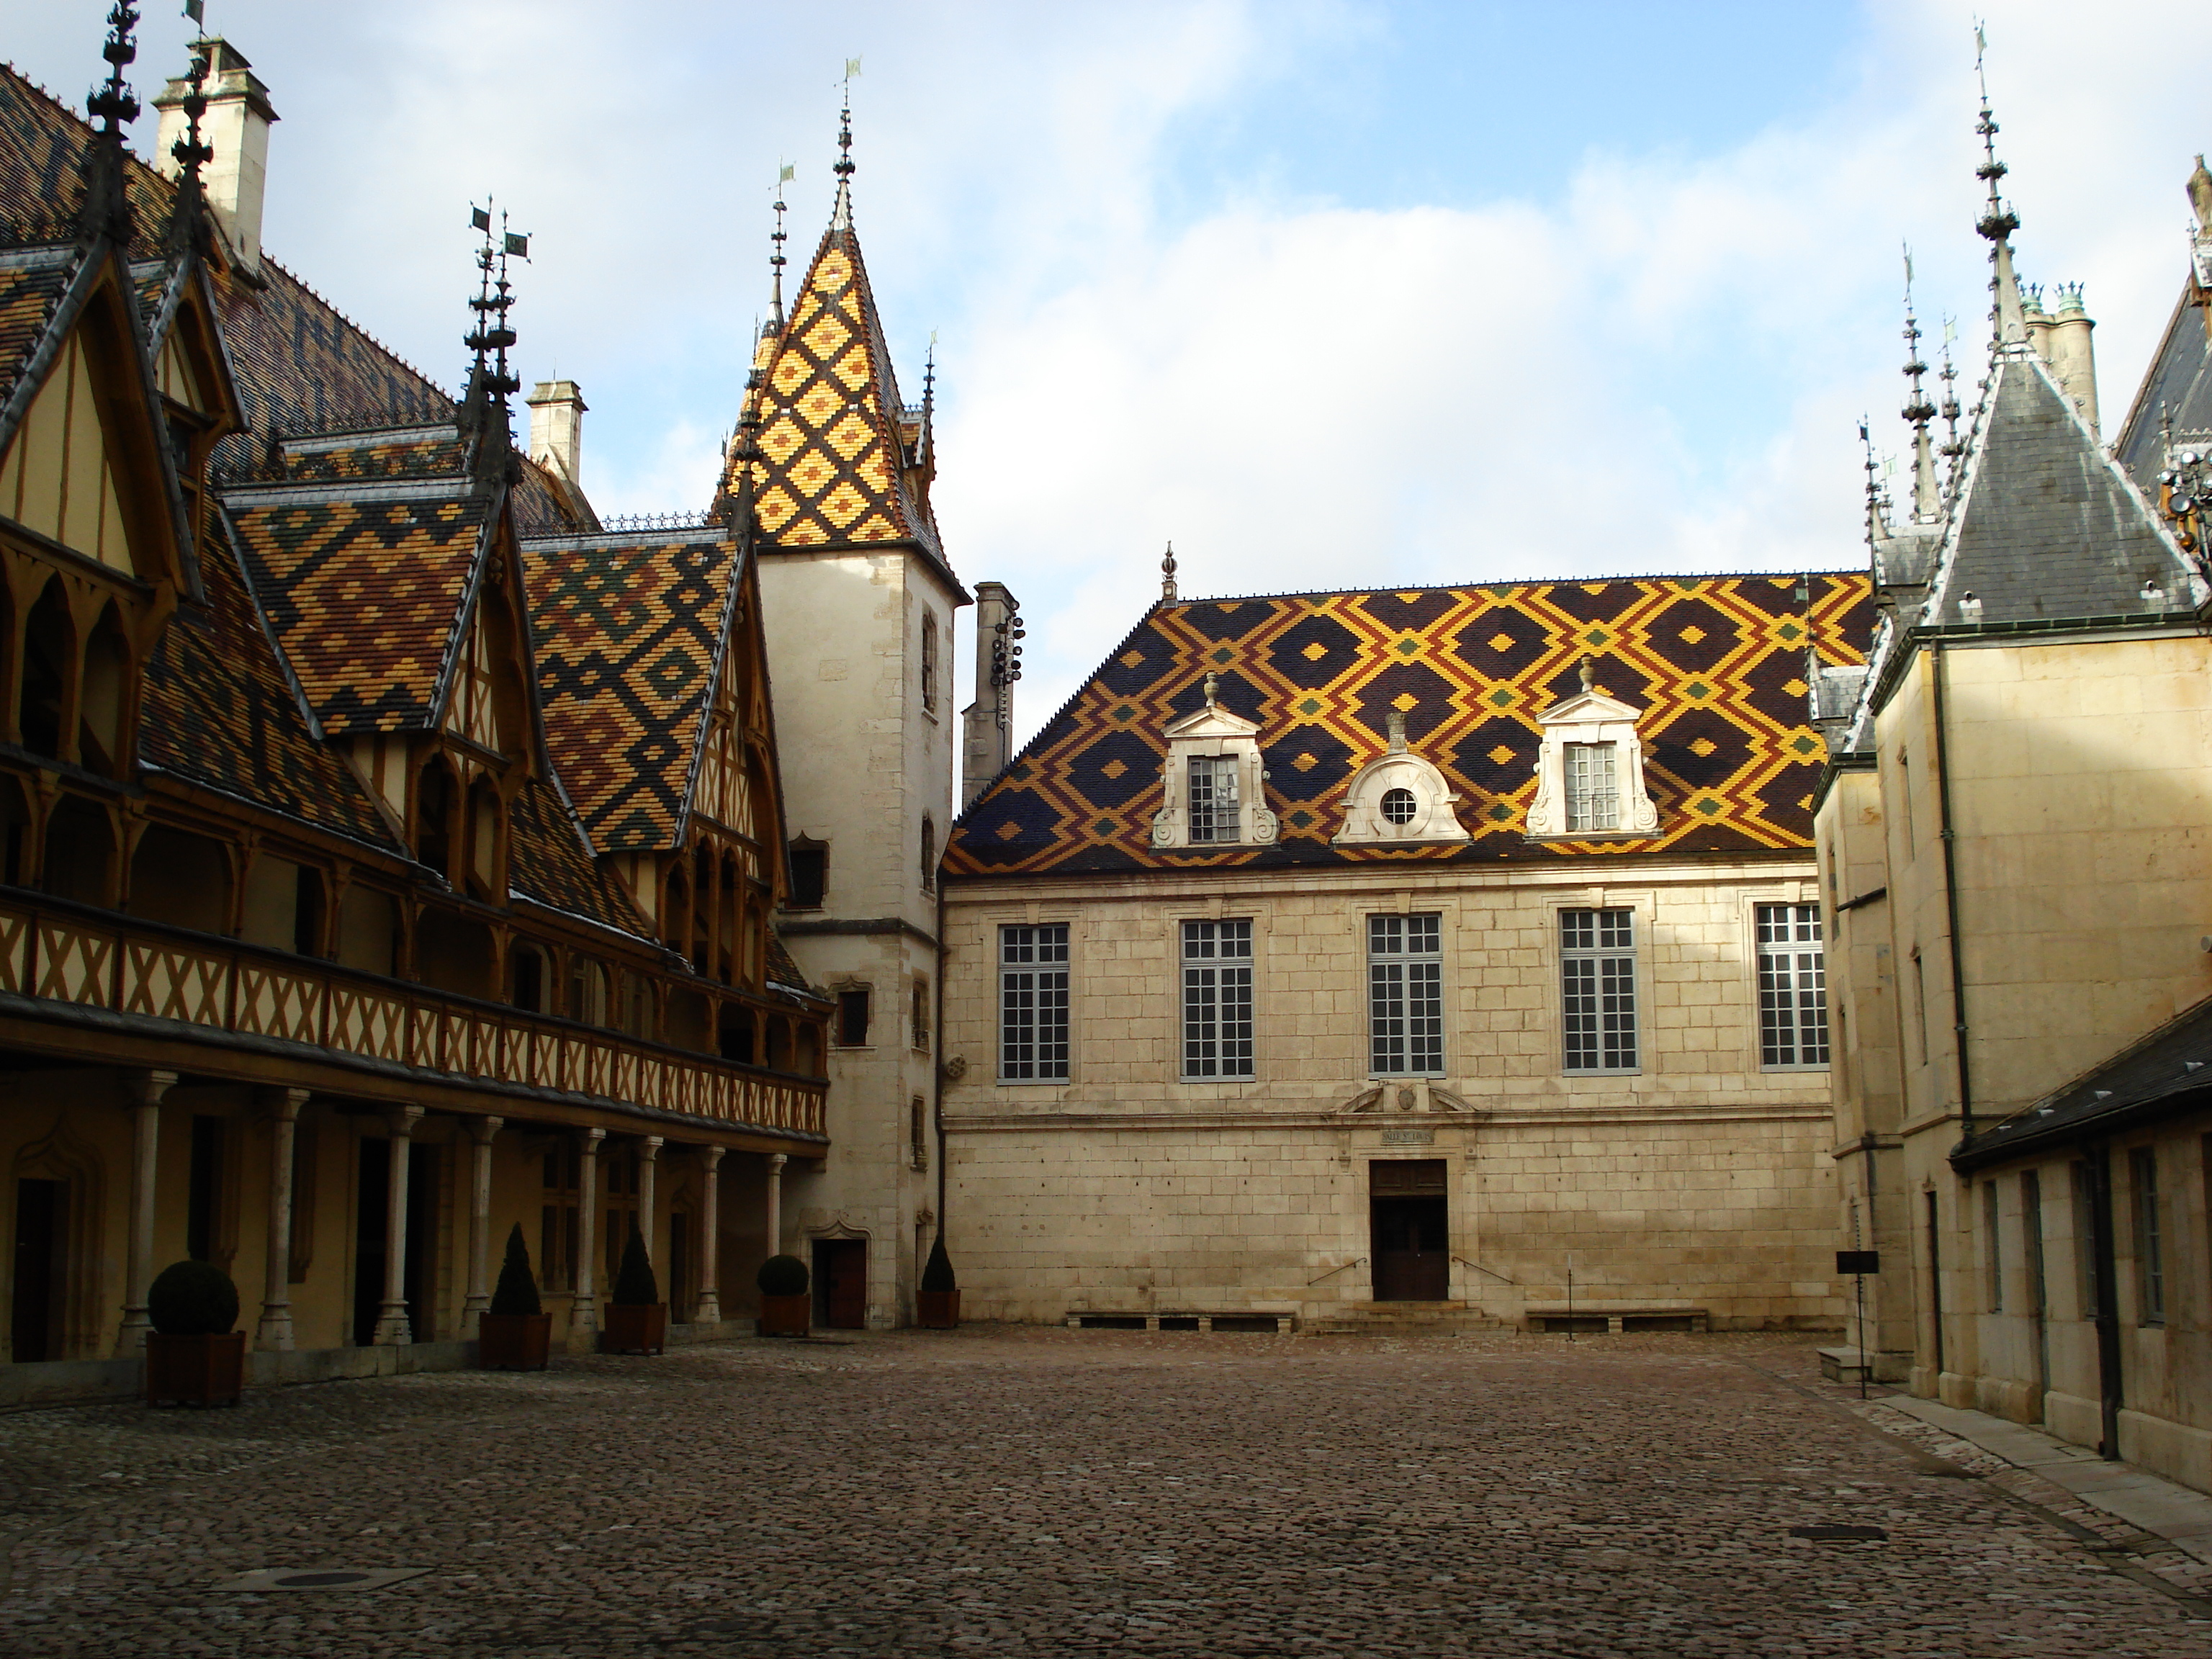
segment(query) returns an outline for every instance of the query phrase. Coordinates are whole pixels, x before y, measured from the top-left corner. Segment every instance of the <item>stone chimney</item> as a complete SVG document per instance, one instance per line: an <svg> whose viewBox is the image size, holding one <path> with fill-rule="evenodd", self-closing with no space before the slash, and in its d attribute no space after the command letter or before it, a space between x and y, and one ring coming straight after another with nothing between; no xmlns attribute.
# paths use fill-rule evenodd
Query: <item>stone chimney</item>
<svg viewBox="0 0 2212 1659"><path fill-rule="evenodd" d="M963 811L1011 761L1013 684L1019 675L1018 602L1004 585L987 580L975 586L975 701L963 714L964 741L961 801Z"/></svg>
<svg viewBox="0 0 2212 1659"><path fill-rule="evenodd" d="M278 118L269 101L267 87L251 71L250 61L221 37L210 37L194 44L210 56L210 69L204 88L208 104L201 122L202 139L214 153L200 174L210 208L240 268L252 275L259 270L269 129ZM185 131L187 122L181 106L191 88L187 78L171 79L153 102L160 115L153 165L167 176L175 177L178 168L171 147Z"/></svg>
<svg viewBox="0 0 2212 1659"><path fill-rule="evenodd" d="M2093 323L2084 310L2080 283L2061 284L2057 308L2051 318L2045 356L2055 377L2074 403L2094 434L2100 426L2092 337Z"/></svg>
<svg viewBox="0 0 2212 1659"><path fill-rule="evenodd" d="M537 383L527 400L530 414L529 459L550 470L571 487L580 489L580 425L586 406L574 381L562 380Z"/></svg>

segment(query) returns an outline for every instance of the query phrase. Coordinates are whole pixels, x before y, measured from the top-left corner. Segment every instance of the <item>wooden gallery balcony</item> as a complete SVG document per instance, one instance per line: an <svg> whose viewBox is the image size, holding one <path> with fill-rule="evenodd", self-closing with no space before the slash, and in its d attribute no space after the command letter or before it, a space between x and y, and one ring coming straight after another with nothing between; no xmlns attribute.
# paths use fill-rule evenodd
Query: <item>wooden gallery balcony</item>
<svg viewBox="0 0 2212 1659"><path fill-rule="evenodd" d="M820 1158L825 1147L825 1080L777 1072L258 947L19 890L0 890L0 1048L85 1063L162 1069L228 1080L309 1088L322 1094L467 1112L494 1109L486 1095L540 1103L533 1117L580 1121L610 1109L636 1116L690 1120L726 1146Z"/></svg>

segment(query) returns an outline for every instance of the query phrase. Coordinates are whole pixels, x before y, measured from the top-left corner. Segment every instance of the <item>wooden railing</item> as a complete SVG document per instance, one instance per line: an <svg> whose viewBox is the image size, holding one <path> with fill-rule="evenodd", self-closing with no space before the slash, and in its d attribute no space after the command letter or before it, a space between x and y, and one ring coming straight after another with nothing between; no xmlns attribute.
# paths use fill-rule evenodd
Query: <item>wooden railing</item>
<svg viewBox="0 0 2212 1659"><path fill-rule="evenodd" d="M826 1081L799 1078L347 969L334 964L0 888L0 993L324 1048L460 1080L479 1079L654 1109L730 1124L819 1136L824 1133Z"/></svg>

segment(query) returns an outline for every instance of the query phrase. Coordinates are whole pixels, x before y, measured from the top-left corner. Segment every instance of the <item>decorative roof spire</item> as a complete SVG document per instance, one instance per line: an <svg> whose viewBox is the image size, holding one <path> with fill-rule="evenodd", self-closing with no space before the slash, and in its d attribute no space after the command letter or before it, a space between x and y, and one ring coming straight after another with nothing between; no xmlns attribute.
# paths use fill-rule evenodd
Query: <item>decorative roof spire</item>
<svg viewBox="0 0 2212 1659"><path fill-rule="evenodd" d="M488 421L492 403L498 404L500 432L507 433L509 416L507 398L520 389L520 380L510 371L507 353L517 339L507 316L514 300L507 270L509 256L528 259L528 235L509 233L506 211L500 211L500 234L495 240L492 230L489 199L484 208L471 207L471 227L482 232L484 239L476 258L480 273L479 293L467 303L477 314L477 325L464 340L474 355L466 402L480 422Z"/></svg>
<svg viewBox="0 0 2212 1659"><path fill-rule="evenodd" d="M1960 460L1966 447L1959 434L1958 423L1962 410L1954 388L1957 373L1953 362L1951 346L1956 333L1956 320L1947 316L1943 326L1942 365L1939 374L1944 386L1940 411L1947 424L1947 437L1938 452L1946 460L1945 493L1947 496L1955 492Z"/></svg>
<svg viewBox="0 0 2212 1659"><path fill-rule="evenodd" d="M204 87L211 61L204 42L195 42L186 93L179 106L186 118L186 131L172 144L171 152L179 165L178 186L173 203L168 237L173 252L180 255L195 245L204 246L205 202L199 169L214 156L213 148L202 140L200 122L208 104Z"/></svg>
<svg viewBox="0 0 2212 1659"><path fill-rule="evenodd" d="M1976 25L1978 78L1981 91L1981 106L1975 130L1984 143L1984 161L1976 168L1977 176L1986 182L1989 192L1986 211L1977 225L1977 232L1992 243L1994 314L1996 349L2026 349L2027 339L2024 313L2008 237L2021 224L2010 204L2001 198L1999 185L2009 169L1996 155L1993 140L1999 129L1993 117L1983 61L1986 46L1984 28Z"/></svg>
<svg viewBox="0 0 2212 1659"><path fill-rule="evenodd" d="M772 301L769 331L781 335L785 320L782 286L783 270L787 262L783 248L787 236L783 224L787 207L782 186L795 177L795 167L791 164L780 164L775 200L773 204L775 220L771 239Z"/></svg>
<svg viewBox="0 0 2212 1659"><path fill-rule="evenodd" d="M1864 451L1865 492L1868 540L1871 550L1890 538L1886 518L1885 502L1880 480L1880 465L1871 441L1868 419L1863 416L1859 425L1859 434Z"/></svg>
<svg viewBox="0 0 2212 1659"><path fill-rule="evenodd" d="M850 229L851 224L850 179L856 167L851 158L852 131L851 128L850 81L861 73L861 58L854 58L846 59L839 142L840 156L834 167L838 181L831 229Z"/></svg>
<svg viewBox="0 0 2212 1659"><path fill-rule="evenodd" d="M140 14L127 0L116 0L107 15L109 32L101 53L110 65L107 81L87 95L87 113L101 123L85 158L83 198L78 217L79 234L88 238L102 235L127 245L134 228L124 183L125 127L137 116L141 106L124 77L125 67L136 59L136 46L131 34Z"/></svg>
<svg viewBox="0 0 2212 1659"><path fill-rule="evenodd" d="M938 331L933 329L929 340L925 365L924 394L921 411L920 428L916 447L916 465L927 477L933 477L933 428L934 354L938 338Z"/></svg>
<svg viewBox="0 0 2212 1659"><path fill-rule="evenodd" d="M1917 347L1921 333L1917 327L1911 299L1912 263L1909 246L1904 250L1905 324L1903 336L1907 346L1907 362L1902 371L1908 380L1911 392L1900 415L1914 428L1915 482L1913 521L1921 524L1932 523L1941 510L1929 425L1938 411L1923 388L1923 377L1928 370Z"/></svg>
<svg viewBox="0 0 2212 1659"><path fill-rule="evenodd" d="M1167 543L1165 554L1161 562L1162 578L1161 603L1177 603L1179 592L1176 578L1177 562L1170 540Z"/></svg>

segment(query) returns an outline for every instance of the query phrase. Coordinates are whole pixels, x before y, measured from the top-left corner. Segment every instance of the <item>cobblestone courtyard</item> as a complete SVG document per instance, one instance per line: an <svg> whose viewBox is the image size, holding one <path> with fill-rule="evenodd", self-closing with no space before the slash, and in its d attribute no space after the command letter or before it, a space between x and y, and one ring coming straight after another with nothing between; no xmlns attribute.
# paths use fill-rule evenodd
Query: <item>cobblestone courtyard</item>
<svg viewBox="0 0 2212 1659"><path fill-rule="evenodd" d="M2212 1614L2134 1556L1856 1416L1800 1343L1749 1338L1363 1340L975 1330L699 1346L659 1358L569 1360L544 1376L459 1374L295 1389L205 1413L107 1405L0 1417L0 1525L7 1548L0 1651L21 1656L1212 1654L2191 1656L2212 1653ZM212 1587L264 1567L428 1570L374 1591L241 1593ZM1877 1527L1887 1541L1838 1545L1791 1537L1793 1527Z"/></svg>

